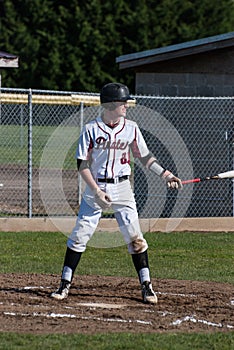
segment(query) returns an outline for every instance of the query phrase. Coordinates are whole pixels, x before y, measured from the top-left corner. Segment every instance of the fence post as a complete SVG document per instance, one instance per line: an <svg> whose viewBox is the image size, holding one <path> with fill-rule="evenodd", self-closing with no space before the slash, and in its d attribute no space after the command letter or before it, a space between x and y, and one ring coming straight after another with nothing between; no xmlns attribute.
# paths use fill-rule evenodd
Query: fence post
<svg viewBox="0 0 234 350"><path fill-rule="evenodd" d="M81 204L82 192L82 179L80 174L78 174L78 201L79 205ZM84 104L82 101L80 104L80 134L83 128L84 109Z"/></svg>
<svg viewBox="0 0 234 350"><path fill-rule="evenodd" d="M1 73L0 76L0 124L2 124L1 119L2 119L1 116Z"/></svg>
<svg viewBox="0 0 234 350"><path fill-rule="evenodd" d="M32 91L33 90L29 89L28 98L28 217L31 218L32 216Z"/></svg>

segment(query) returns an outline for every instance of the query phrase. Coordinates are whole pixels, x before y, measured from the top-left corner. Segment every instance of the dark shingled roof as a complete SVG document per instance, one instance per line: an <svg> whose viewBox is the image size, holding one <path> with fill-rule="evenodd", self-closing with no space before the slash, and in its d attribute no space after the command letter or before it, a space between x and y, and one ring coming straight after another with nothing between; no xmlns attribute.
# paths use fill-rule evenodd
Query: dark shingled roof
<svg viewBox="0 0 234 350"><path fill-rule="evenodd" d="M130 54L120 56L116 58L116 63L118 63L120 69L130 68L145 65L163 61L191 55L210 51L224 48L234 46L234 32L231 32L223 34L214 36L173 45L168 46L150 50L148 50Z"/></svg>

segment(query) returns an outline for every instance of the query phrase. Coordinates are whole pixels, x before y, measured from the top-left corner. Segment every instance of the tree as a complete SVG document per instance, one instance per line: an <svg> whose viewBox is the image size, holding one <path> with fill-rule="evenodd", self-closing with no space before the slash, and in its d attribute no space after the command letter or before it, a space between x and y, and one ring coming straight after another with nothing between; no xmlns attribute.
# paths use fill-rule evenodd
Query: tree
<svg viewBox="0 0 234 350"><path fill-rule="evenodd" d="M118 67L115 61L118 56L206 37L232 31L234 27L234 2L230 0L202 0L157 0L114 1L94 0L81 1L75 0L39 0L0 0L0 31L1 45L0 49L20 56L20 69L2 70L3 85L7 87L14 87L74 91L88 91L97 92L104 83L115 80L127 83L133 92L134 88L134 72L119 71Z"/></svg>

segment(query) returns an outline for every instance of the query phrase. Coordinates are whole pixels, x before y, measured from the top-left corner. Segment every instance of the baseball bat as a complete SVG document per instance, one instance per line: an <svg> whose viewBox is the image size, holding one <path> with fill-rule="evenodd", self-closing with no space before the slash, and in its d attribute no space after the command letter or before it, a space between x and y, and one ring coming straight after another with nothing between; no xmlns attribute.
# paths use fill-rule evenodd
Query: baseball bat
<svg viewBox="0 0 234 350"><path fill-rule="evenodd" d="M220 173L216 175L200 178L196 178L187 180L183 180L182 183L183 184L193 183L197 183L202 181L213 180L226 179L230 179L234 178L234 170L233 170L225 172L221 173Z"/></svg>

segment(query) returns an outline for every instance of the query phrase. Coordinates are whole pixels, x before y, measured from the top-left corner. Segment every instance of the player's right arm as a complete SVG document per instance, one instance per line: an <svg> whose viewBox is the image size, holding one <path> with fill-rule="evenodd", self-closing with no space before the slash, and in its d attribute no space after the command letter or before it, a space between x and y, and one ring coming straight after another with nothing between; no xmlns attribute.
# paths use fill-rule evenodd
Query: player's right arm
<svg viewBox="0 0 234 350"><path fill-rule="evenodd" d="M105 192L100 189L95 180L90 169L91 154L93 147L93 140L90 131L86 124L79 138L76 154L77 160L77 167L80 174L83 179L93 192L95 200L99 206L103 209L105 209L111 206L111 198Z"/></svg>
<svg viewBox="0 0 234 350"><path fill-rule="evenodd" d="M102 209L106 209L110 207L111 205L111 199L108 194L101 190L94 179L92 174L89 168L89 162L85 160L77 159L77 164L78 170L83 179L93 192L97 203Z"/></svg>
<svg viewBox="0 0 234 350"><path fill-rule="evenodd" d="M86 184L90 187L92 191L97 191L99 188L96 182L93 177L91 172L87 164L86 166L85 164L88 163L87 161L79 159L77 159L77 167L79 172Z"/></svg>

